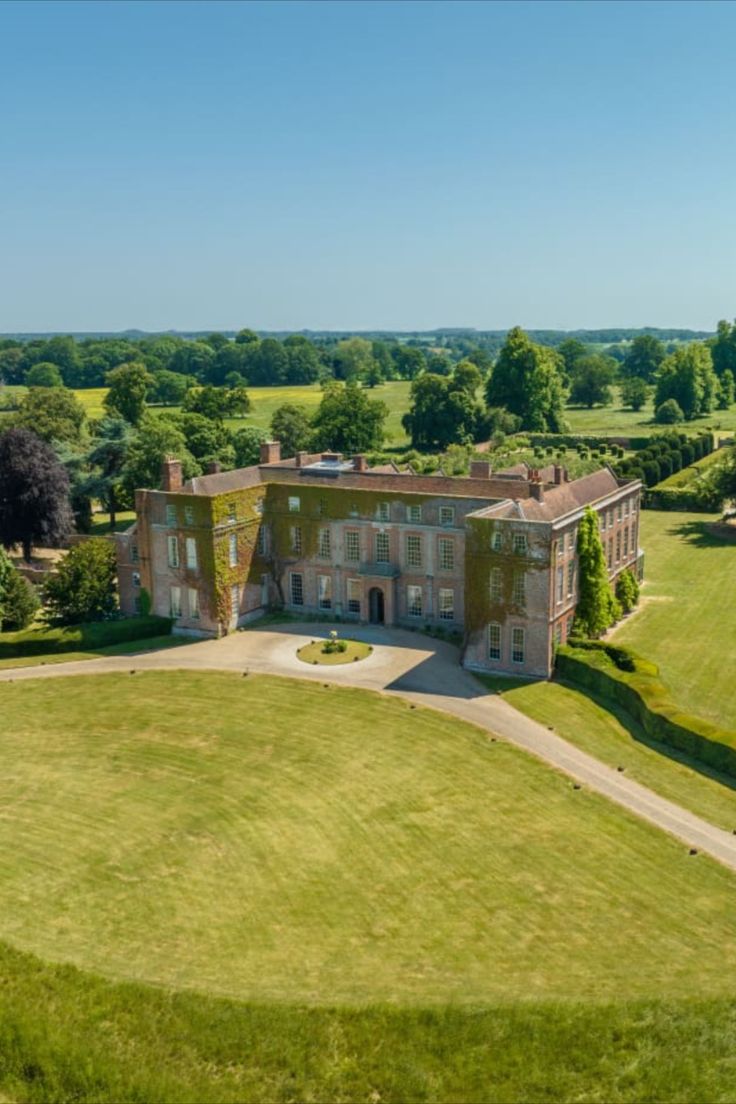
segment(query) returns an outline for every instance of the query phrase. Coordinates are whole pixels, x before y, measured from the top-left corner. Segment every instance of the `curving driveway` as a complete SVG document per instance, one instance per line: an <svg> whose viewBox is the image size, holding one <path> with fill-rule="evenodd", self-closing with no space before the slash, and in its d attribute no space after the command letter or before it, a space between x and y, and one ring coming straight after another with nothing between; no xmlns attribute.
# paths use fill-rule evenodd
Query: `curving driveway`
<svg viewBox="0 0 736 1104"><path fill-rule="evenodd" d="M311 679L399 695L424 706L437 709L474 724L537 756L543 761L651 823L736 871L736 835L729 834L614 770L513 708L504 698L489 692L468 672L458 666L458 652L455 646L404 630L351 626L351 636L374 645L374 653L358 664L313 667L297 660L296 649L310 640L328 635L326 624L291 623L251 628L217 640L200 641L168 650L0 671L0 682L143 669L247 670L252 672Z"/></svg>

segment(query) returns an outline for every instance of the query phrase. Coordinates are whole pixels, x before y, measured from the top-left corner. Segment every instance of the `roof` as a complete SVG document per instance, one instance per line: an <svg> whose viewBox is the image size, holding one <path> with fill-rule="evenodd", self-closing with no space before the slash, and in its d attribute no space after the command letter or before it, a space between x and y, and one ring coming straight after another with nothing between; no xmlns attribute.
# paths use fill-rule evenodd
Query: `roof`
<svg viewBox="0 0 736 1104"><path fill-rule="evenodd" d="M609 468L603 468L576 480L545 488L543 498L539 500L533 497L519 501L520 514L528 521L553 521L566 515L598 501L617 491L620 486L619 481Z"/></svg>

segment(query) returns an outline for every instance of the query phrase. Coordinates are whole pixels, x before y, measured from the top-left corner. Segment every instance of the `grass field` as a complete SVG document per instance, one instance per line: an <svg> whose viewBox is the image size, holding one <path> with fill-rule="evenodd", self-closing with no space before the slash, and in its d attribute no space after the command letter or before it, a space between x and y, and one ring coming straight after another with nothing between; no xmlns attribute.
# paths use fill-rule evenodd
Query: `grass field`
<svg viewBox="0 0 736 1104"><path fill-rule="evenodd" d="M736 587L733 582L736 569L736 545L719 540L707 534L707 525L716 516L642 510L640 542L645 552L645 583L641 610L621 625L614 635L615 642L628 645L660 666L662 678L669 687L675 700L689 711L736 730L736 698L733 681L736 664Z"/></svg>
<svg viewBox="0 0 736 1104"><path fill-rule="evenodd" d="M483 678L490 686L501 683L507 702L542 724L552 726L557 733L578 747L613 767L623 766L628 776L713 823L729 831L736 829L736 784L733 778L710 770L705 764L692 760L677 750L651 740L624 711L608 703L599 703L575 689L556 682L527 683L521 680L495 680Z"/></svg>
<svg viewBox="0 0 736 1104"><path fill-rule="evenodd" d="M595 407L591 409L579 407L567 407L565 417L572 433L623 436L648 436L669 427L661 427L653 423L654 407L652 399L637 413L621 405L619 389L614 387L615 402L607 407ZM707 415L682 424L675 428L691 434L710 428L726 433L733 433L736 428L736 404L727 411L716 410Z"/></svg>
<svg viewBox="0 0 736 1104"><path fill-rule="evenodd" d="M27 951L113 976L258 1001L353 1005L388 1001L408 1005L563 999L599 1001L729 995L733 988L736 959L735 879L730 873L591 794L522 753L448 717L360 691L229 674L150 673L133 677L96 676L4 686L0 838L0 937Z"/></svg>

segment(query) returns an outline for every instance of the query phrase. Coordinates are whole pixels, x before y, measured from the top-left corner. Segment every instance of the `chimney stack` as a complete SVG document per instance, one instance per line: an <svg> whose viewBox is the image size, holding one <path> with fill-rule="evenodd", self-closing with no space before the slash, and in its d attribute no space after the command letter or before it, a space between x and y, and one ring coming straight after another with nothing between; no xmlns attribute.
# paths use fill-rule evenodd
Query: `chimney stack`
<svg viewBox="0 0 736 1104"><path fill-rule="evenodd" d="M541 481L530 481L530 496L535 499L541 502L544 498L544 487Z"/></svg>
<svg viewBox="0 0 736 1104"><path fill-rule="evenodd" d="M491 465L489 461L481 461L475 460L470 462L470 468L469 477L475 479L489 479L491 475Z"/></svg>
<svg viewBox="0 0 736 1104"><path fill-rule="evenodd" d="M279 441L266 441L261 443L260 448L260 463L265 464L278 463L281 458L281 445Z"/></svg>
<svg viewBox="0 0 736 1104"><path fill-rule="evenodd" d="M206 468L206 474L219 474L221 471L221 463L217 460L212 460L207 463Z"/></svg>
<svg viewBox="0 0 736 1104"><path fill-rule="evenodd" d="M353 457L353 467L356 472L364 472L368 470L368 461L365 454L359 454Z"/></svg>
<svg viewBox="0 0 736 1104"><path fill-rule="evenodd" d="M554 464L554 481L555 485L560 485L566 481L566 472L564 468L558 464Z"/></svg>
<svg viewBox="0 0 736 1104"><path fill-rule="evenodd" d="M297 451L295 458L296 467L301 468L307 465L308 461L309 453L306 451Z"/></svg>
<svg viewBox="0 0 736 1104"><path fill-rule="evenodd" d="M182 471L182 463L177 459L167 455L162 464L162 489L169 492L181 490L183 484Z"/></svg>

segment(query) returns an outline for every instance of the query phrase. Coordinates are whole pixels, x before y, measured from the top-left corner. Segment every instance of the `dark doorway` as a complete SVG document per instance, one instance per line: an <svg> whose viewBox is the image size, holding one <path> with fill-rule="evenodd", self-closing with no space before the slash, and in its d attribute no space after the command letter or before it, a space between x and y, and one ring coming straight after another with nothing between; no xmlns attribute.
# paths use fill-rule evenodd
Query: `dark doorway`
<svg viewBox="0 0 736 1104"><path fill-rule="evenodd" d="M369 618L371 623L380 624L384 624L384 594L382 588L374 587L369 590Z"/></svg>

